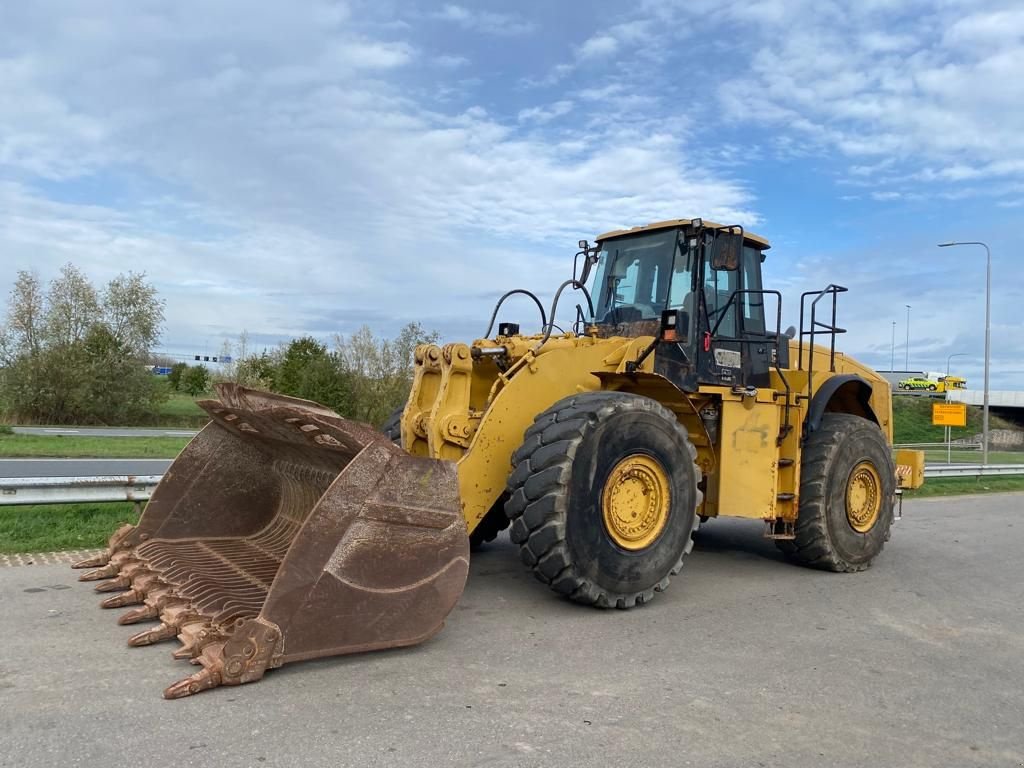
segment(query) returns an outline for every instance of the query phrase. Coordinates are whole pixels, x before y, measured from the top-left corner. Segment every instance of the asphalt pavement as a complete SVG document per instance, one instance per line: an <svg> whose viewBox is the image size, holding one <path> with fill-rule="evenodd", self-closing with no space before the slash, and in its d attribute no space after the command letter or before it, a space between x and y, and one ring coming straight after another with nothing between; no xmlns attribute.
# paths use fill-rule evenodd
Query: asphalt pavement
<svg viewBox="0 0 1024 768"><path fill-rule="evenodd" d="M163 429L123 427L34 427L17 426L12 428L16 434L37 435L61 435L91 437L190 437L197 434L197 430L181 429Z"/></svg>
<svg viewBox="0 0 1024 768"><path fill-rule="evenodd" d="M419 647L287 665L252 685L222 688L178 701L164 701L160 690L195 669L169 658L170 644L132 650L123 641L138 628L117 626L116 611L101 611L96 594L65 566L0 567L0 766L136 766L153 762L178 766L562 766L671 767L949 766L1020 767L1024 754L1024 494L909 501L884 553L868 572L838 576L784 563L755 521L716 520L701 528L695 550L670 588L647 606L625 612L582 608L558 598L526 573L506 538L474 556L468 588L441 634Z"/></svg>
<svg viewBox="0 0 1024 768"><path fill-rule="evenodd" d="M64 477L110 475L162 475L172 463L172 459L97 459L93 458L65 459L17 458L19 459L0 459L0 478L19 477Z"/></svg>

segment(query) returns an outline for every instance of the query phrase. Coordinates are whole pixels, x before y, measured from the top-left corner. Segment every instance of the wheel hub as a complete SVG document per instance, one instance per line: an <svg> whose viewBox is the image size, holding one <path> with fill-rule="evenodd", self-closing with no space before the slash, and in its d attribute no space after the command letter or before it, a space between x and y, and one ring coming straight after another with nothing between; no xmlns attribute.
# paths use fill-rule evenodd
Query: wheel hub
<svg viewBox="0 0 1024 768"><path fill-rule="evenodd" d="M671 496L668 475L656 459L642 454L634 454L622 460L614 467L605 482L602 494L602 516L607 533L616 544L624 549L635 551L645 548L658 538L667 523L671 501Z"/></svg>
<svg viewBox="0 0 1024 768"><path fill-rule="evenodd" d="M881 481L877 471L870 462L864 461L857 465L851 473L847 484L846 501L846 511L849 524L857 532L866 534L877 522L881 508Z"/></svg>

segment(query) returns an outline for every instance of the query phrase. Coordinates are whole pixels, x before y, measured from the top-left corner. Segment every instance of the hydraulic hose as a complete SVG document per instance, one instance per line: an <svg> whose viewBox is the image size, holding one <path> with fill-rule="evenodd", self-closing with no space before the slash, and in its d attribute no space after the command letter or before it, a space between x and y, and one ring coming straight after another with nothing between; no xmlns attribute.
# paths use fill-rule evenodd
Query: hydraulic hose
<svg viewBox="0 0 1024 768"><path fill-rule="evenodd" d="M501 296L496 305L493 311L487 330L482 338L489 338L499 311L506 299L515 294L522 294L528 296L536 305L540 313L542 321L542 329L547 327L547 318L542 304L538 297L530 291L523 289L513 289Z"/></svg>

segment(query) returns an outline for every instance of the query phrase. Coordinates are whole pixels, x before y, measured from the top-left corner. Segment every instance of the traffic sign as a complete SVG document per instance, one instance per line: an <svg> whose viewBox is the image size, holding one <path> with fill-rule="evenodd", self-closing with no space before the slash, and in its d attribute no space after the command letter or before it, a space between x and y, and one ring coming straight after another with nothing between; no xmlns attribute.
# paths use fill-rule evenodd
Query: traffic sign
<svg viewBox="0 0 1024 768"><path fill-rule="evenodd" d="M932 422L933 425L954 427L962 427L966 426L966 404L960 403L933 403Z"/></svg>

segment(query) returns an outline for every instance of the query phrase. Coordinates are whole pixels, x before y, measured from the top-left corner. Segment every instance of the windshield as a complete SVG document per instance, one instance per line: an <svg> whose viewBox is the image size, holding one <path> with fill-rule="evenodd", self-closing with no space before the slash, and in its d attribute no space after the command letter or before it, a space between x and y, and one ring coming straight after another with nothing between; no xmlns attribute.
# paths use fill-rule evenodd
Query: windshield
<svg viewBox="0 0 1024 768"><path fill-rule="evenodd" d="M677 230L669 229L618 238L603 243L593 290L596 298L595 315L596 322L617 324L645 320L658 320L670 297L679 294L680 299L690 290L690 270L686 254L677 255Z"/></svg>

